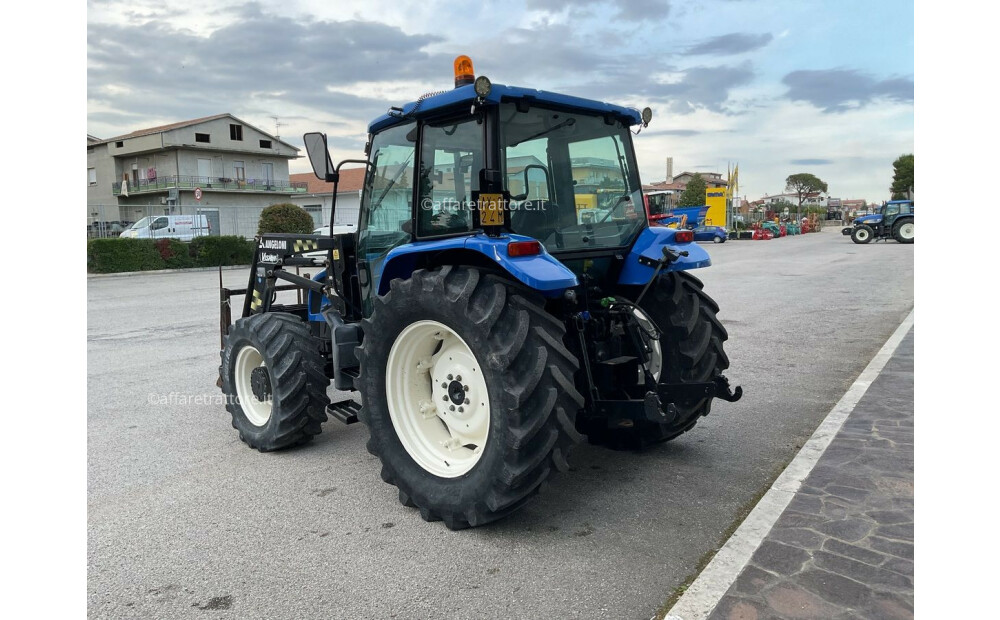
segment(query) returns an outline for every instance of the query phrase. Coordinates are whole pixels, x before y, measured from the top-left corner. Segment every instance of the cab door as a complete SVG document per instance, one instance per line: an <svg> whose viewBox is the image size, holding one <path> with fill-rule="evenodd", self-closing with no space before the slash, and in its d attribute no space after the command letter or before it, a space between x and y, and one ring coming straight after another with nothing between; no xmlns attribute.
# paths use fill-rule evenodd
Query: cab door
<svg viewBox="0 0 1000 620"><path fill-rule="evenodd" d="M368 169L362 198L357 251L358 276L364 317L370 316L372 309L372 298L375 294L386 256L393 248L411 241L414 197L414 164L416 157L416 124L411 122L387 129L373 138L370 156L372 166Z"/></svg>

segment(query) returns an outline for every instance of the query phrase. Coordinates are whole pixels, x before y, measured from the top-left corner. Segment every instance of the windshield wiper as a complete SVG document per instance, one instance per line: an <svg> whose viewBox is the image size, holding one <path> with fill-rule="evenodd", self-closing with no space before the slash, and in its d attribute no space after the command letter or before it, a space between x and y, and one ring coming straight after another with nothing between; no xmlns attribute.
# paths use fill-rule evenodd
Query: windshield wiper
<svg viewBox="0 0 1000 620"><path fill-rule="evenodd" d="M380 194L373 210L377 210L382 205L382 201L388 192L407 169L407 166L415 151L410 153L410 154L400 167L396 174Z"/></svg>
<svg viewBox="0 0 1000 620"><path fill-rule="evenodd" d="M571 117L560 123L554 126L522 139L509 145L512 147L539 137L567 126L575 125L576 119Z"/></svg>

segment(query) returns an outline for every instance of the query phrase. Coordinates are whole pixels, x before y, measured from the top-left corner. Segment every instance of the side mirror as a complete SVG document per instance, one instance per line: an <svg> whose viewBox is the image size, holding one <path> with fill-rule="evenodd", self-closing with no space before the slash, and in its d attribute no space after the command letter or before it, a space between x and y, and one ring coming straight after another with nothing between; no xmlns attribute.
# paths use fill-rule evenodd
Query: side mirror
<svg viewBox="0 0 1000 620"><path fill-rule="evenodd" d="M315 174L318 178L327 182L332 182L336 175L334 166L328 148L326 135L318 132L310 132L303 136L306 150L312 167Z"/></svg>

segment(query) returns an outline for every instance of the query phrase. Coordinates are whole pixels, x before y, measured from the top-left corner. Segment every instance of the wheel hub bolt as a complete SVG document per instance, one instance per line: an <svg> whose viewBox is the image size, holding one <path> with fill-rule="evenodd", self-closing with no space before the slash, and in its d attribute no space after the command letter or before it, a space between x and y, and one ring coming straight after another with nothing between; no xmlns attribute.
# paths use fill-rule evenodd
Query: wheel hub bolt
<svg viewBox="0 0 1000 620"><path fill-rule="evenodd" d="M458 408L458 412L460 413L464 413L464 408L460 406Z"/></svg>
<svg viewBox="0 0 1000 620"><path fill-rule="evenodd" d="M470 399L466 398L464 402L465 405L469 405L470 403Z"/></svg>
<svg viewBox="0 0 1000 620"><path fill-rule="evenodd" d="M455 411L456 409L454 405L451 405L449 408L450 411Z"/></svg>
<svg viewBox="0 0 1000 620"><path fill-rule="evenodd" d="M442 382L441 387L445 389L447 389L448 385L446 382Z"/></svg>
<svg viewBox="0 0 1000 620"><path fill-rule="evenodd" d="M461 382L462 380L461 374L460 376L459 374L456 378L457 381ZM469 388L465 387L466 390Z"/></svg>
<svg viewBox="0 0 1000 620"><path fill-rule="evenodd" d="M447 401L449 399L447 394L443 396L443 401Z"/></svg>
<svg viewBox="0 0 1000 620"><path fill-rule="evenodd" d="M449 381L454 380L454 378L452 374L449 374L447 377L447 378Z"/></svg>

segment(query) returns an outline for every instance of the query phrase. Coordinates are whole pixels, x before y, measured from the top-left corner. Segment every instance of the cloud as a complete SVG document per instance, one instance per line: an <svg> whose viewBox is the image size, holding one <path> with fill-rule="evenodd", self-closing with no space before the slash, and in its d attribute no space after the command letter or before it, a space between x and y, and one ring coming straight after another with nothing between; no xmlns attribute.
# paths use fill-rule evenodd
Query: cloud
<svg viewBox="0 0 1000 620"><path fill-rule="evenodd" d="M804 159L794 159L789 162L791 165L802 166L825 165L829 165L834 163L834 161L830 159L810 158L806 158Z"/></svg>
<svg viewBox="0 0 1000 620"><path fill-rule="evenodd" d="M91 23L88 28L88 105L103 112L107 121L111 110L129 110L129 114L178 120L229 111L239 115L243 108L275 101L312 108L366 121L385 111L385 102L350 93L350 85L363 82L401 80L436 73L440 66L450 66L451 60L425 52L426 47L442 40L437 35L409 34L389 25L357 20L337 22L263 14L259 4L253 3L234 10L229 23L204 36L153 19L139 25Z"/></svg>
<svg viewBox="0 0 1000 620"><path fill-rule="evenodd" d="M730 55L743 53L762 48L773 40L773 35L769 33L756 34L742 33L732 33L730 34L722 35L708 39L688 49L683 55L687 56L702 55Z"/></svg>
<svg viewBox="0 0 1000 620"><path fill-rule="evenodd" d="M866 105L877 99L883 98L898 102L912 102L914 95L914 84L911 78L894 78L880 81L854 70L835 69L831 70L803 70L791 72L784 77L782 81L789 89L785 97L793 101L805 101L828 112L841 112Z"/></svg>
<svg viewBox="0 0 1000 620"><path fill-rule="evenodd" d="M618 11L614 18L623 21L636 22L648 20L660 20L666 18L670 12L670 0L621 0L614 2L607 0L526 0L525 7L530 10L539 10L551 13L560 13L569 8L576 9L583 6L592 6L605 5L617 7Z"/></svg>
<svg viewBox="0 0 1000 620"><path fill-rule="evenodd" d="M690 113L701 107L716 112L727 113L726 104L729 98L729 91L733 88L751 83L755 75L752 64L748 61L736 66L694 67L686 70L682 79L671 83L650 84L647 88L647 92L652 95L670 100L670 110L676 113Z"/></svg>

